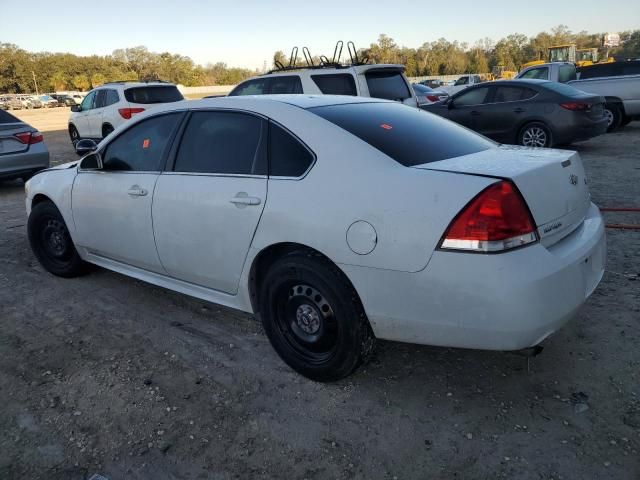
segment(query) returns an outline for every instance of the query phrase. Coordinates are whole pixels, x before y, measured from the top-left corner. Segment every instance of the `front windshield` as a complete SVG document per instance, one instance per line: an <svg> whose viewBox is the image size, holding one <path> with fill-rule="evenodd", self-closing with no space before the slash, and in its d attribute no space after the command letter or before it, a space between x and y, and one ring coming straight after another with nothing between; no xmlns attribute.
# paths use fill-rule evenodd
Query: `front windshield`
<svg viewBox="0 0 640 480"><path fill-rule="evenodd" d="M549 62L558 62L569 61L569 47L563 47L559 48L553 49L549 51Z"/></svg>
<svg viewBox="0 0 640 480"><path fill-rule="evenodd" d="M469 79L467 78L469 77L460 77L454 84L454 86L463 85L469 84L468 83Z"/></svg>

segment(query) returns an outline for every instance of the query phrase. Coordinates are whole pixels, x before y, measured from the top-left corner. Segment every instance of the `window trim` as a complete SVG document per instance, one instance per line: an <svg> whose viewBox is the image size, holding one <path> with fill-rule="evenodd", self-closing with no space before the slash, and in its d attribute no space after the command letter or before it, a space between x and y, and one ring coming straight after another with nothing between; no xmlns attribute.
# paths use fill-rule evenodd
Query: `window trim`
<svg viewBox="0 0 640 480"><path fill-rule="evenodd" d="M194 112L213 112L236 113L247 114L258 118L268 123L269 118L253 111L236 108L215 107L217 108L206 107L204 108L194 108L187 110L182 123L175 135L169 152L166 159L165 168L162 173L170 175L199 176L224 177L259 178L268 179L268 173L264 175L246 174L211 173L209 172L185 172L175 171L175 164L178 152L183 140L185 131L191 117ZM268 145L268 136L266 144L267 151L267 173L269 170ZM267 126L267 137L268 135L268 124Z"/></svg>
<svg viewBox="0 0 640 480"><path fill-rule="evenodd" d="M183 126L185 117L186 109L163 111L145 118L137 122L132 124L122 131L105 145L100 145L96 151L104 160L104 154L109 145L110 145L124 134L136 126L149 120L163 116L177 113L180 114L177 123L172 132L168 143L163 152L161 158L159 170L137 170L135 171L125 170L85 169L81 169L81 159L78 163L77 169L78 173L86 173L109 174L113 173L118 174L136 174L163 173L167 166L168 156L174 144L178 133Z"/></svg>

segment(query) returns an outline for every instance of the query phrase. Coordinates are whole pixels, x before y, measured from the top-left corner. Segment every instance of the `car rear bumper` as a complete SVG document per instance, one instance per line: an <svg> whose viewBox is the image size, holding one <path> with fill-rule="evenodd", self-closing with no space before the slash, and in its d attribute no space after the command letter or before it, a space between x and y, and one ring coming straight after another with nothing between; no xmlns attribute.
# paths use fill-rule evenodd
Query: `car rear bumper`
<svg viewBox="0 0 640 480"><path fill-rule="evenodd" d="M608 126L606 118L602 118L597 120L593 120L588 118L582 118L578 121L565 124L556 129L554 143L559 144L568 144L574 142L586 140L602 134L606 133Z"/></svg>
<svg viewBox="0 0 640 480"><path fill-rule="evenodd" d="M33 173L43 169L49 168L50 164L50 158L49 153L44 143L31 145L28 151L20 153L12 154L0 155L0 178L14 178Z"/></svg>
<svg viewBox="0 0 640 480"><path fill-rule="evenodd" d="M597 207L592 203L584 223L561 241L549 247L537 244L500 254L487 255L456 252L436 251L425 269L417 273L405 273L341 265L359 293L375 334L378 338L414 343L454 347L496 350L516 350L536 345L569 321L597 286L604 272L606 253L606 243L603 220Z"/></svg>

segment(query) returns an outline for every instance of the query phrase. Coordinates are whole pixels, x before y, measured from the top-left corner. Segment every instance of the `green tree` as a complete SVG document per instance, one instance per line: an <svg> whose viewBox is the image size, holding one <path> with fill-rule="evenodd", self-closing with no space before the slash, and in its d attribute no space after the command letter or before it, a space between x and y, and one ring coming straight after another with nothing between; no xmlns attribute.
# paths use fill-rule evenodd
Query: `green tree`
<svg viewBox="0 0 640 480"><path fill-rule="evenodd" d="M103 84L107 82L106 77L103 73L99 72L95 72L91 77L91 87L94 88Z"/></svg>
<svg viewBox="0 0 640 480"><path fill-rule="evenodd" d="M75 88L81 91L84 91L90 88L90 82L87 76L83 74L78 74L80 75L76 75L72 78L71 83Z"/></svg>

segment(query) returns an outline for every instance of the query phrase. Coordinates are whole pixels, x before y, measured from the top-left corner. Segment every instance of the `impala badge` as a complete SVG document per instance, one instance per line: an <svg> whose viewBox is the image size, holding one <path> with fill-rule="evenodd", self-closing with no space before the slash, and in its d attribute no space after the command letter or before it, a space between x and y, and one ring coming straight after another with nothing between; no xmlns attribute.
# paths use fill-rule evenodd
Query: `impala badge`
<svg viewBox="0 0 640 480"><path fill-rule="evenodd" d="M569 178L572 185L577 185L578 181L578 176L574 174L571 174Z"/></svg>

